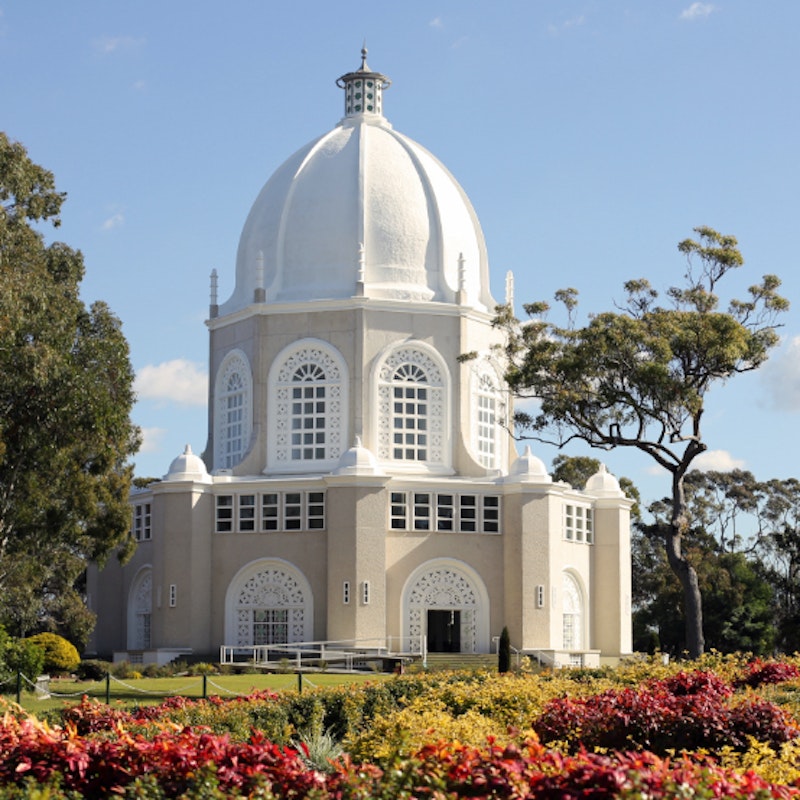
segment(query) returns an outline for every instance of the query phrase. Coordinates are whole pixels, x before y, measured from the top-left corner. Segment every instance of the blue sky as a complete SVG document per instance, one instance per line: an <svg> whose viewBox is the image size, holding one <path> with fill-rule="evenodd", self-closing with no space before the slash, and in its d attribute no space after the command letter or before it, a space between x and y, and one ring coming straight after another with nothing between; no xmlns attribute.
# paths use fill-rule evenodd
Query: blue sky
<svg viewBox="0 0 800 800"><path fill-rule="evenodd" d="M161 476L187 442L198 453L205 447L208 273L219 270L221 302L232 292L237 241L250 205L272 172L293 152L340 121L343 103L334 79L358 66L361 43L366 38L370 66L393 79L383 109L394 127L427 147L449 167L472 199L487 238L494 295L503 298L506 270L514 271L517 303L549 298L562 286L579 288L583 312L609 310L629 278L646 277L659 289L680 282L685 266L675 247L700 224L737 236L747 263L727 285L738 296L765 273L777 273L794 308L783 319L783 344L763 370L734 379L711 393L705 419L706 467L751 469L761 479L797 476L800 420L800 275L796 237L800 224L800 64L797 46L800 4L791 0L657 0L407 0L403 3L305 2L141 0L137 3L0 0L0 120L5 133L26 146L32 159L54 172L59 188L69 194L56 237L83 251L87 266L83 298L106 300L123 322L139 383L134 419L145 431L145 445L135 459L137 475ZM613 472L630 476L650 499L666 494L668 483L642 454L600 453ZM556 451L534 444L534 451L549 464Z"/></svg>

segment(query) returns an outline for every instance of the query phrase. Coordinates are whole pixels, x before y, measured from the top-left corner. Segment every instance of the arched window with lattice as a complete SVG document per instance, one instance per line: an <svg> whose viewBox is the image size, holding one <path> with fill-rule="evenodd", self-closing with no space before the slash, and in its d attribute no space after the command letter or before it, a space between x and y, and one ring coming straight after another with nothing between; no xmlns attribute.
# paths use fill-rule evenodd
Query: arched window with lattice
<svg viewBox="0 0 800 800"><path fill-rule="evenodd" d="M568 650L580 650L584 648L584 605L581 589L575 577L566 571L563 576L562 622L563 636L563 649Z"/></svg>
<svg viewBox="0 0 800 800"><path fill-rule="evenodd" d="M249 446L252 429L252 380L250 367L242 351L233 351L226 356L218 371L215 386L215 468L230 469L241 461Z"/></svg>
<svg viewBox="0 0 800 800"><path fill-rule="evenodd" d="M346 365L339 352L326 343L315 340L306 340L294 345L277 357L270 372L270 427L271 437L269 463L270 468L293 471L328 469L337 463L347 439Z"/></svg>
<svg viewBox="0 0 800 800"><path fill-rule="evenodd" d="M271 645L307 641L313 638L313 598L310 584L301 571L291 564L280 559L264 559L251 563L242 568L229 585L226 595L226 642L240 646L257 645Z"/></svg>
<svg viewBox="0 0 800 800"><path fill-rule="evenodd" d="M447 434L447 373L437 354L419 345L405 345L392 351L383 361L378 372L378 453L380 459L407 465L449 466L449 438Z"/></svg>
<svg viewBox="0 0 800 800"><path fill-rule="evenodd" d="M505 400L500 388L501 382L496 371L489 364L482 364L475 368L472 375L470 391L472 425L471 430L471 442L472 450L479 463L487 469L501 469L503 464L507 445L504 433L507 414Z"/></svg>
<svg viewBox="0 0 800 800"><path fill-rule="evenodd" d="M149 565L141 569L132 584L129 594L127 614L127 646L129 650L146 650L151 648L152 583L152 570Z"/></svg>

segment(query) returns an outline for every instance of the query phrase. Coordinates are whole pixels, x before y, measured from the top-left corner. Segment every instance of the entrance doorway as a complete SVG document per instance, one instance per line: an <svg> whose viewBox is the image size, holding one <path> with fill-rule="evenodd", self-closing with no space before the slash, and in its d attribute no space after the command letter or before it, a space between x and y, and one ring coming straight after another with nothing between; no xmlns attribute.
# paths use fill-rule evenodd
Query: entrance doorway
<svg viewBox="0 0 800 800"><path fill-rule="evenodd" d="M427 652L461 652L461 612L457 610L447 610L429 609L427 613Z"/></svg>

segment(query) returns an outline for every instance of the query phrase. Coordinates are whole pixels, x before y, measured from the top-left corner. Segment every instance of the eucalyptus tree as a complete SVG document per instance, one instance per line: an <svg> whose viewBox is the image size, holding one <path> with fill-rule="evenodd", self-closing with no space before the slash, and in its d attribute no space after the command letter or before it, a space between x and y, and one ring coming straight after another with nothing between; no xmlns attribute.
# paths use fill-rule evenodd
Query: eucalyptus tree
<svg viewBox="0 0 800 800"><path fill-rule="evenodd" d="M576 326L578 292L573 288L557 291L556 298L566 309L566 324L548 321L549 303L537 302L524 306L530 319L521 325L509 308L502 308L495 322L506 329L507 382L514 396L539 400L537 412L517 414L516 422L522 435L562 447L577 439L602 450L623 447L641 450L669 473L671 514L661 533L671 568L680 581L684 598L686 645L691 657L704 652L701 594L695 569L681 548L689 523L683 480L696 458L708 448L703 436L702 421L708 390L738 374L759 368L778 341L776 319L789 305L778 293L780 280L772 274L751 286L745 299L731 298L725 311L720 310L719 282L744 263L735 238L706 227L695 228L698 239L686 239L677 246L687 263L683 285L667 288L665 305L659 304L659 294L645 278L625 283L626 301L614 310L592 315L584 326Z"/></svg>
<svg viewBox="0 0 800 800"><path fill-rule="evenodd" d="M119 321L103 301L87 307L79 296L84 271L83 254L58 241L47 245L39 228L50 224L57 228L65 195L56 189L53 174L32 162L23 146L0 132L0 620L9 619L19 636L41 627L63 627L63 616L75 604L74 585L88 559L101 559L128 540L129 514L127 498L132 472L127 460L138 448L139 432L129 419L135 393L128 346Z"/></svg>

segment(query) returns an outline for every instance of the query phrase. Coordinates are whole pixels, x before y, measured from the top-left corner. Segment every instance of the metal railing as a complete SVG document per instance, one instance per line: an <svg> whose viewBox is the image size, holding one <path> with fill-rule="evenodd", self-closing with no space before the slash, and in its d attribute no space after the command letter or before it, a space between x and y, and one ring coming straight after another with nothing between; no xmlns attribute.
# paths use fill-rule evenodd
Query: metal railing
<svg viewBox="0 0 800 800"><path fill-rule="evenodd" d="M259 645L221 645L220 650L220 663L230 665L249 665L257 667L273 667L284 662L290 669L301 670L305 668L336 665L349 671L365 667L369 661L386 660L401 662L415 656L420 655L419 651L397 648L402 642L399 637L391 637L385 642L376 639L352 640L327 640Z"/></svg>

